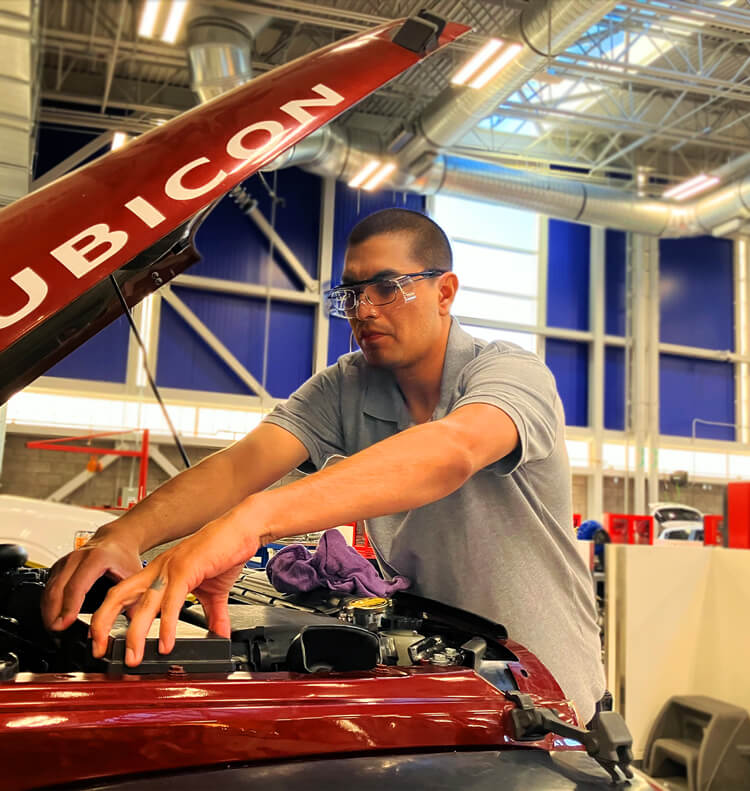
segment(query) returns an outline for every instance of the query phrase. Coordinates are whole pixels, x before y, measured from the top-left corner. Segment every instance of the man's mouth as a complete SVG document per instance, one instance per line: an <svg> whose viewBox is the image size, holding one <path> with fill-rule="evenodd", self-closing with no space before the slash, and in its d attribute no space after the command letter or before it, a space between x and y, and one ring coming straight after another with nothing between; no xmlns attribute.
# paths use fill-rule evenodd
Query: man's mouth
<svg viewBox="0 0 750 791"><path fill-rule="evenodd" d="M386 336L382 333L373 331L369 331L360 333L360 343L372 343Z"/></svg>

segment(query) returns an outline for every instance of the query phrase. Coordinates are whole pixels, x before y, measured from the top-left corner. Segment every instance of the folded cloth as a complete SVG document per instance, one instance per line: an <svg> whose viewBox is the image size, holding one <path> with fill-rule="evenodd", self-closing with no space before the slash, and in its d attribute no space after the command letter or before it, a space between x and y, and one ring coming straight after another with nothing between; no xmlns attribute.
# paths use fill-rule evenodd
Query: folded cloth
<svg viewBox="0 0 750 791"><path fill-rule="evenodd" d="M398 591L410 588L411 581L401 575L385 581L378 574L375 568L352 547L347 544L342 534L338 530L332 529L324 533L315 552L311 553L302 545L296 544L283 548L271 558L266 567L267 575L271 583L278 591L288 593L305 592L320 588L327 588L334 591L365 596L387 597Z"/></svg>

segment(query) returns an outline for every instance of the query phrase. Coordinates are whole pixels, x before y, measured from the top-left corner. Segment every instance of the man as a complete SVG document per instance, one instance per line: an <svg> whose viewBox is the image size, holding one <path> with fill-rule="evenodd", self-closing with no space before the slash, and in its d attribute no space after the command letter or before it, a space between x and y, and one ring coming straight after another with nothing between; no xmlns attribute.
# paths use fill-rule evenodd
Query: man
<svg viewBox="0 0 750 791"><path fill-rule="evenodd" d="M104 571L125 580L112 589L90 624L95 655L103 655L113 618L129 607L126 664L139 664L149 626L161 610L160 652L172 650L177 617L186 594L192 590L204 606L211 630L228 637L227 594L242 564L268 541L363 519L384 570L411 578L414 592L469 610L504 624L512 637L539 655L588 722L605 689L590 577L577 551L572 526L570 473L564 441L564 415L551 373L536 356L504 342L486 344L466 334L449 314L459 282L453 273L450 246L444 232L423 214L390 208L362 220L349 236L342 285L328 293L332 313L346 316L361 350L313 377L240 442L174 478L117 522L101 528L85 547L56 563L43 605L44 620L54 629L66 628L75 618L87 589ZM309 458L320 472L270 492L264 488ZM165 541L190 535L140 570L139 553ZM320 469L333 453L350 457L327 469Z"/></svg>

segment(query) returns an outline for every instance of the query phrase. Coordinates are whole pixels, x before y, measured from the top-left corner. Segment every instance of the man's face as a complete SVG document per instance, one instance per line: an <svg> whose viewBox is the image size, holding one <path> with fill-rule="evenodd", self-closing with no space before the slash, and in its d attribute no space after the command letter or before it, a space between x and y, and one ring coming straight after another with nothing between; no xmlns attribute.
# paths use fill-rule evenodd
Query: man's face
<svg viewBox="0 0 750 791"><path fill-rule="evenodd" d="M450 297L446 300L444 280L452 278L451 283L456 280L452 274L415 281L409 287L417 298L407 304L399 292L394 303L380 306L371 305L362 296L354 315L349 321L356 340L369 364L390 368L399 368L413 365L432 349L440 337L445 317L449 314L452 292L449 286ZM411 256L411 235L407 232L397 232L377 235L347 249L342 285L418 272L429 268Z"/></svg>

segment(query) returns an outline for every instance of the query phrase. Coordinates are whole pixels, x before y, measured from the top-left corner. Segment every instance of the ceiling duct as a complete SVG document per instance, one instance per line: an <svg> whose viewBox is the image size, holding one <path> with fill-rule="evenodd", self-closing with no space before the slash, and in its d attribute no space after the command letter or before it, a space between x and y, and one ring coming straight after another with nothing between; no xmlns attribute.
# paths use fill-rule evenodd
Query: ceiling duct
<svg viewBox="0 0 750 791"><path fill-rule="evenodd" d="M201 104L252 79L252 64L251 57L253 41L256 36L269 22L271 18L246 14L238 14L230 18L223 11L221 15L206 12L206 7L202 7L199 15L194 16L187 26L187 46L192 88Z"/></svg>
<svg viewBox="0 0 750 791"><path fill-rule="evenodd" d="M452 86L446 88L417 120L415 135L398 156L401 167L387 186L427 194L443 194L524 208L562 219L650 235L678 237L730 233L750 221L750 175L746 175L750 154L716 171L724 179L731 177L735 180L707 194L686 203L640 197L623 190L497 166L442 154L547 63L547 53L565 50L617 4L585 0L553 0L547 4L543 2L519 15L515 36L526 44L522 53L481 90ZM348 181L372 158L382 154L378 147L348 136L346 130L328 125L312 135L274 161L267 169L300 165L316 173Z"/></svg>
<svg viewBox="0 0 750 791"><path fill-rule="evenodd" d="M655 235L663 235L674 221L671 215L672 205L665 201L643 199L615 189L500 167L460 158L441 156L436 159L430 168L412 187L416 191L428 194L442 194L525 208L562 219Z"/></svg>
<svg viewBox="0 0 750 791"><path fill-rule="evenodd" d="M400 168L391 181L398 188L405 188L422 172L429 168L437 154L453 145L481 120L492 113L500 103L527 82L534 73L545 66L549 60L547 53L561 51L570 46L617 4L615 0L539 0L534 5L524 8L506 37L526 44L521 53L481 89L449 85L427 108L416 122L414 134L398 155ZM328 125L314 134L315 141L303 142L269 165L267 169L297 165L309 166L311 151L329 150L335 163L348 162L345 172L340 172L335 165L329 169L316 167L315 172L350 180L358 170L353 163L368 159L377 152L369 152L365 155L343 154L332 149L331 129Z"/></svg>
<svg viewBox="0 0 750 791"><path fill-rule="evenodd" d="M449 84L431 103L416 122L415 136L398 155L402 174L407 174L407 179L428 166L435 154L446 151L482 120L493 113L501 103L524 85L538 71L548 65L551 57L571 46L617 5L615 0L542 0L523 9L510 28L503 33L503 39L524 44L521 52L481 89Z"/></svg>

